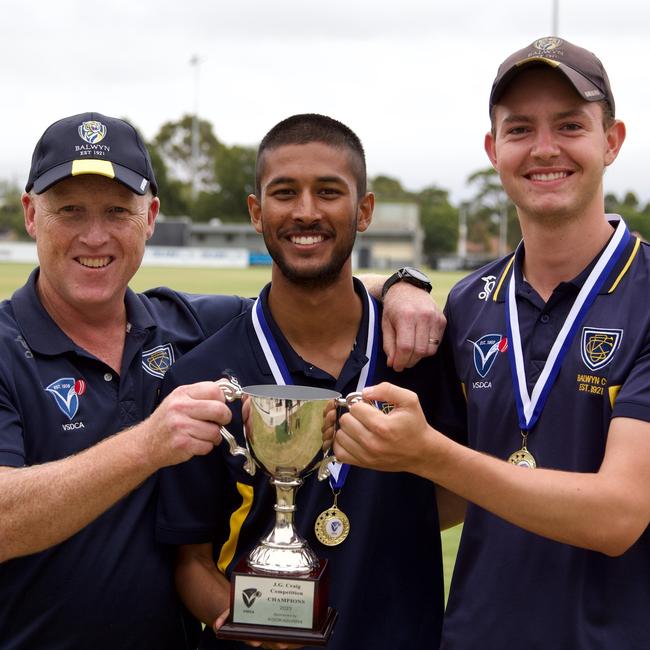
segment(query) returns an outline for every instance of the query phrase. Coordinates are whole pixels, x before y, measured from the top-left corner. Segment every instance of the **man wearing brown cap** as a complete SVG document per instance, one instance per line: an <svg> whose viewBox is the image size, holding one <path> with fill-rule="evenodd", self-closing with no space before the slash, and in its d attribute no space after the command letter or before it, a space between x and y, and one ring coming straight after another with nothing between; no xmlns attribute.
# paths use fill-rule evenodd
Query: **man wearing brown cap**
<svg viewBox="0 0 650 650"><path fill-rule="evenodd" d="M364 390L365 397L397 404L388 416L360 403L341 419L335 449L338 460L386 470L410 470L460 495L469 501L444 624L442 648L552 648L575 649L647 647L650 633L650 306L648 299L650 248L632 235L617 215L604 215L603 172L616 158L625 137L625 125L616 119L612 91L602 64L592 53L558 38L542 38L506 59L499 69L490 97L491 130L485 137L485 149L518 213L524 239L515 253L465 278L452 290L446 308L448 323L442 351L451 382L466 395L465 412L445 414L449 422L466 428L466 446L456 443L425 424L416 395L386 384ZM480 295L487 273L498 278L491 296Z"/></svg>
<svg viewBox="0 0 650 650"><path fill-rule="evenodd" d="M204 382L176 389L154 412L162 377L175 360L242 311L248 301L237 297L184 295L164 288L137 295L127 285L141 263L146 240L151 236L159 206L156 183L146 147L131 124L93 112L61 119L49 127L37 144L23 200L27 232L35 239L40 263L24 286L0 306L0 604L0 644L1 648L175 650L193 647L195 627L184 615L174 591L169 552L154 542L156 470L208 452L220 441L219 424L228 422L231 414L214 382ZM420 331L425 340L437 335Z"/></svg>

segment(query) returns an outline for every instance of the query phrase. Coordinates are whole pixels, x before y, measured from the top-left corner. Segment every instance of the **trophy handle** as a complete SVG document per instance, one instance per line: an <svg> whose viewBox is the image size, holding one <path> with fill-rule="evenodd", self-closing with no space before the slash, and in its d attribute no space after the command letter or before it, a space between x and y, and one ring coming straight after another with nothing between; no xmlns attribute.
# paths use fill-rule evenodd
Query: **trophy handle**
<svg viewBox="0 0 650 650"><path fill-rule="evenodd" d="M329 464L338 462L334 454L330 453L330 447L324 454L322 459L319 464L318 475L318 480L322 481L329 477L331 473L329 468ZM360 391L350 392L346 397L341 397L334 400L336 405L336 406L345 408L364 400Z"/></svg>
<svg viewBox="0 0 650 650"><path fill-rule="evenodd" d="M328 451L324 455L319 464L318 468L318 472L317 476L319 481L323 481L329 477L331 473L329 468L329 464L333 462L337 462L336 457Z"/></svg>
<svg viewBox="0 0 650 650"><path fill-rule="evenodd" d="M239 446L235 438L224 426L220 426L220 431L221 435L228 445L232 456L241 456L245 457L244 470L251 476L255 475L256 470L256 466L248 448ZM230 403L243 397L243 393L240 385L234 380L221 379L217 383L223 392L226 402Z"/></svg>

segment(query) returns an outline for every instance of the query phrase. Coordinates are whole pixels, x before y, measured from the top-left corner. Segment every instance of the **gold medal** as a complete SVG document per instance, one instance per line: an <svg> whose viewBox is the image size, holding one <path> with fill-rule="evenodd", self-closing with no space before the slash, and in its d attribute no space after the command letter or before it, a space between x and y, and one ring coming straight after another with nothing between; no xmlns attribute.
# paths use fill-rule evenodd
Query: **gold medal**
<svg viewBox="0 0 650 650"><path fill-rule="evenodd" d="M521 449L513 453L509 457L507 461L517 466L532 469L536 468L536 462L534 456L529 452L524 445Z"/></svg>
<svg viewBox="0 0 650 650"><path fill-rule="evenodd" d="M335 546L341 544L348 536L350 529L350 525L348 517L339 509L335 505L320 514L315 523L315 532L316 536L321 543L328 546Z"/></svg>
<svg viewBox="0 0 650 650"><path fill-rule="evenodd" d="M350 531L350 523L348 517L338 508L337 503L338 493L335 493L333 505L318 516L314 528L317 539L323 544L327 546L335 546L341 544L347 537Z"/></svg>
<svg viewBox="0 0 650 650"><path fill-rule="evenodd" d="M528 431L521 430L522 440L522 447L520 450L513 452L509 457L507 461L517 466L532 469L536 468L537 465L534 457L531 452L527 448Z"/></svg>

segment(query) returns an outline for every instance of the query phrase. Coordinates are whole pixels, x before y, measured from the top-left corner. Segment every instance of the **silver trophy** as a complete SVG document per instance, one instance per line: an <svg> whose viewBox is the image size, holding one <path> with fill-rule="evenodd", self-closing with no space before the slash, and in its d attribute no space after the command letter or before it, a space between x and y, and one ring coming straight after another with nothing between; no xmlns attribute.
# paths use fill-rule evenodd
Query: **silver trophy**
<svg viewBox="0 0 650 650"><path fill-rule="evenodd" d="M235 381L221 380L219 384L228 402L240 399L244 401L243 418L246 447L239 446L233 436L223 426L221 431L233 454L245 457L244 469L253 476L258 466L268 473L276 491L276 522L271 531L248 555L248 565L256 571L297 575L312 572L319 564L318 558L295 529L294 520L296 491L303 482L303 477L318 467L318 479L322 481L330 475L328 464L336 460L329 451L323 452L322 428L327 404L333 400L338 406L345 406L359 400L358 393L353 393L344 399L335 391L295 385L258 385L241 388Z"/></svg>
<svg viewBox="0 0 650 650"><path fill-rule="evenodd" d="M233 380L219 380L219 384L228 403L241 398L245 447L238 445L234 437L223 426L221 432L233 455L245 457L244 468L252 476L259 466L270 476L270 482L276 489L275 523L271 530L247 555L245 566L241 563L235 571L231 583L231 619L218 633L223 638L291 640L320 644L317 637L327 640L337 613L327 606L326 562L321 561L297 531L294 524L296 492L307 474L318 468L318 479L323 480L329 476L329 464L336 460L329 450L323 452L322 429L326 408L332 401L338 406L347 406L361 399L360 393L352 393L345 398L335 391L295 385L258 385L241 387ZM277 598L278 592L286 592L292 598ZM283 631L268 631L273 626L284 627ZM301 634L295 629L289 635L286 628L302 628ZM293 608L287 608L287 601L296 601Z"/></svg>

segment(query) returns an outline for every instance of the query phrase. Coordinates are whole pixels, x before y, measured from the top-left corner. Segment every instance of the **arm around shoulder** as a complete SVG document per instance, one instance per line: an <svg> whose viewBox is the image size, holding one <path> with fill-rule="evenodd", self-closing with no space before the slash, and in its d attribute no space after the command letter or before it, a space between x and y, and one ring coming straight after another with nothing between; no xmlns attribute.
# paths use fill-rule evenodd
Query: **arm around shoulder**
<svg viewBox="0 0 650 650"><path fill-rule="evenodd" d="M364 274L359 277L373 297L383 301L382 329L384 350L387 356L388 365L398 371L414 366L420 359L435 354L442 339L446 323L446 319L427 291L406 282L398 282L391 285L387 293L381 296L386 277L374 274Z"/></svg>

